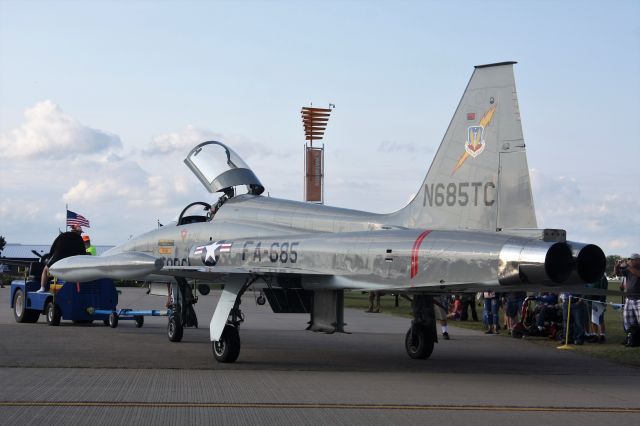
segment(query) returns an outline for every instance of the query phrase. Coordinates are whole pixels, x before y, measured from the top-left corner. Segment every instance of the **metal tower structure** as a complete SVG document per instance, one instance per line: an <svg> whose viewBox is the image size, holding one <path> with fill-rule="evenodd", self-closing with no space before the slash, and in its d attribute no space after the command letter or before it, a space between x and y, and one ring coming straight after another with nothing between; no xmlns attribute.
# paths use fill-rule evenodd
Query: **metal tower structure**
<svg viewBox="0 0 640 426"><path fill-rule="evenodd" d="M304 156L304 201L322 204L324 203L324 143L320 146L313 146L313 142L322 140L329 120L332 108L325 108L302 107L301 114L305 133Z"/></svg>

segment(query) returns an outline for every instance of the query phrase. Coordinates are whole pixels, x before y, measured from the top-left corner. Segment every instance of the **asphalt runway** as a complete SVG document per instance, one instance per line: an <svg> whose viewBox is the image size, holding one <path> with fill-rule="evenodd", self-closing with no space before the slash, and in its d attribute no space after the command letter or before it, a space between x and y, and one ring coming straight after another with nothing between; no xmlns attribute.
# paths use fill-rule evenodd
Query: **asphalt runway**
<svg viewBox="0 0 640 426"><path fill-rule="evenodd" d="M115 330L98 323L78 326L64 320L59 327L49 327L42 316L38 324L16 324L9 306L9 288L0 289L0 424L337 424L514 424L640 424L640 370L566 351L559 351L528 342L450 327L451 340L438 343L431 358L422 362L409 359L404 350L403 339L410 320L348 309L345 314L349 334L327 334L304 331L309 316L296 314L273 314L268 306L256 306L251 291L244 296L242 307L247 319L241 328L242 352L235 364L219 364L213 358L207 327L219 294L201 296L196 311L201 324L199 329L186 329L182 343L170 343L166 336L166 318L146 317L144 328L136 328L133 322L122 321ZM143 289L122 289L119 308L162 309L164 298L146 295Z"/></svg>

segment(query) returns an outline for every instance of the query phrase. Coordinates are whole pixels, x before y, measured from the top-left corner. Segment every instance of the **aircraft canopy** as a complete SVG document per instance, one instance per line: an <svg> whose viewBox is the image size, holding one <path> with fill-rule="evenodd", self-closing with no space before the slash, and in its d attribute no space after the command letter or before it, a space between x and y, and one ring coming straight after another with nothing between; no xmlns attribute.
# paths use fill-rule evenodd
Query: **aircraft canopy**
<svg viewBox="0 0 640 426"><path fill-rule="evenodd" d="M184 161L189 168L198 178L205 187L210 193L221 192L239 185L246 185L249 194L260 195L265 189L255 174L236 152L221 142L213 141L208 141L199 144L190 151Z"/></svg>

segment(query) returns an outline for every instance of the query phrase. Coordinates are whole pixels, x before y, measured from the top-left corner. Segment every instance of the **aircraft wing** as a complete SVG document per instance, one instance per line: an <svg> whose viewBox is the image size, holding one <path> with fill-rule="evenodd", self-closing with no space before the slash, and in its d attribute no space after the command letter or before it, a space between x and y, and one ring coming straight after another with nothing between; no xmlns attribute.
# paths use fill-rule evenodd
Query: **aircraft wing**
<svg viewBox="0 0 640 426"><path fill-rule="evenodd" d="M200 279L212 281L219 281L222 283L232 277L255 275L269 275L273 276L283 274L289 275L328 276L328 274L305 269L297 268L252 267L252 268L221 266L215 266L211 267L203 266L166 266L154 273L158 275L173 276Z"/></svg>

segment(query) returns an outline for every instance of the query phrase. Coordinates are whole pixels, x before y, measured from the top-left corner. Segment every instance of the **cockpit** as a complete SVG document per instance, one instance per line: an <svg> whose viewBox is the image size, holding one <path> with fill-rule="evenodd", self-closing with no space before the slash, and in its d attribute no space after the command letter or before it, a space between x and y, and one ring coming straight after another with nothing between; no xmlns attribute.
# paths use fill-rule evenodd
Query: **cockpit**
<svg viewBox="0 0 640 426"><path fill-rule="evenodd" d="M251 169L236 152L221 142L213 141L208 141L199 144L190 151L184 161L187 166L191 170L210 193L222 192L222 194L215 204L211 204L204 202L194 202L185 207L178 218L178 226L190 223L204 222L212 219L219 208L229 199L241 193L246 193L254 195L259 195L264 192L264 187Z"/></svg>

